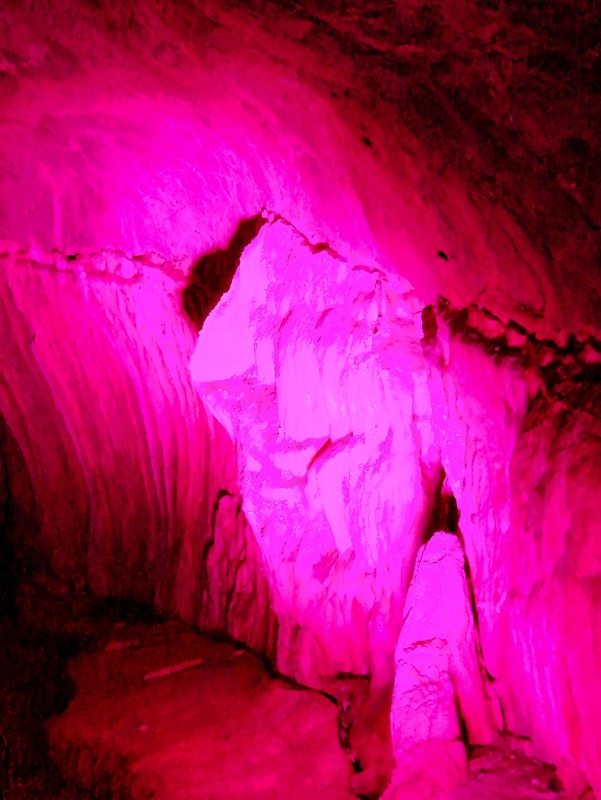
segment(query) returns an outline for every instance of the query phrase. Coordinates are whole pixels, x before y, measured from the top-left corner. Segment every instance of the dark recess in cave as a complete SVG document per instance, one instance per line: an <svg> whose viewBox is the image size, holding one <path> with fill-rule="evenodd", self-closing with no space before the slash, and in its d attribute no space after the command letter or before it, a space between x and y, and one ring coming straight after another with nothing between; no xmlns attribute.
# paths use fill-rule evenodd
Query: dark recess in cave
<svg viewBox="0 0 601 800"><path fill-rule="evenodd" d="M260 213L250 218L241 221L234 235L226 249L217 249L202 256L192 268L187 286L182 293L183 306L186 313L199 331L204 322L223 294L228 290L239 263L242 252L256 236L266 221Z"/></svg>
<svg viewBox="0 0 601 800"><path fill-rule="evenodd" d="M437 487L435 493L435 497L426 531L425 541L428 541L436 532L441 531L448 532L459 536L459 523L460 513L458 508L456 499L451 491L445 486L446 474L441 466L437 476Z"/></svg>
<svg viewBox="0 0 601 800"><path fill-rule="evenodd" d="M16 569L14 547L11 538L11 526L14 509L9 471L8 439L9 433L5 421L0 417L0 617L8 617L14 620L16 613L16 603L15 599L16 587Z"/></svg>

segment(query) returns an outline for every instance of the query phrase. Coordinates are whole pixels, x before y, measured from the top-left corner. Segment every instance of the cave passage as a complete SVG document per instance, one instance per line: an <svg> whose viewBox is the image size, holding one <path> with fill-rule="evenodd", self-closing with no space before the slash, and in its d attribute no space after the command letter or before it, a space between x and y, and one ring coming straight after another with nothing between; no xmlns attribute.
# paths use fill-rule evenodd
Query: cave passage
<svg viewBox="0 0 601 800"><path fill-rule="evenodd" d="M601 478L601 207L599 10L592 0L390 2L192 0L185 4L147 0L51 0L42 4L7 0L0 23L0 630L0 795L7 800L296 798L394 800L592 800L601 797L601 518L597 511Z"/></svg>
<svg viewBox="0 0 601 800"><path fill-rule="evenodd" d="M397 792L469 798L477 782L488 798L527 797L535 784L563 797L564 787L554 767L538 760L508 728L483 647L486 617L478 618L481 590L470 561L470 528L462 528L466 476L460 418L450 400L467 389L449 356L454 346L469 375L489 358L485 349L454 342L443 316L421 302L407 281L377 268L351 267L329 247L315 247L285 219L260 215L240 224L231 246L215 256L223 270L204 292L199 281L214 255L201 258L183 291L184 311L173 292L170 337L181 336L183 312L201 327L193 350L189 345L190 379L205 405L236 441L237 474L215 483L206 537L196 542L196 615L136 590L136 579L95 589L48 571L22 526L41 530L25 459L7 427L3 439L7 650L17 662L44 672L43 686L53 700L22 713L22 724L9 726L4 739L5 785L19 798L17 787L61 798L84 790L92 797L280 797L285 788L288 797L395 797ZM11 682L7 663L5 719L30 702L29 692ZM145 328L160 331L158 358L164 359L166 322L143 316ZM118 544L132 565L150 556L144 539L135 557L126 538ZM140 299L140 307L155 314L157 282L151 281ZM489 409L476 440L491 447ZM110 570L116 554L107 549L96 566ZM505 409L497 422L499 442L507 435ZM184 539L174 550L187 568ZM502 364L497 384L507 390ZM131 284L121 282L119 292L127 297ZM281 580L292 557L297 567Z"/></svg>

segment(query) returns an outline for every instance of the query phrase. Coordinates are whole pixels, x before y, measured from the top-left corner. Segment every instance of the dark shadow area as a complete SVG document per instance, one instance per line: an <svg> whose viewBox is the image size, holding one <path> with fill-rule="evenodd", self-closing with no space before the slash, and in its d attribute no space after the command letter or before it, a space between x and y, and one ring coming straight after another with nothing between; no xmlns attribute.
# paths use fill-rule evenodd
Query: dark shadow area
<svg viewBox="0 0 601 800"><path fill-rule="evenodd" d="M65 585L59 592L34 583L24 582L15 586L14 604L17 612L14 618L4 615L0 617L0 636L3 644L0 650L0 799L5 800L79 800L92 795L64 780L53 762L50 752L46 723L50 718L65 711L75 695L75 686L68 672L68 661L80 653L93 653L102 647L102 642L126 626L156 623L158 618L152 609L139 603L115 598L99 599L87 592L73 593Z"/></svg>
<svg viewBox="0 0 601 800"><path fill-rule="evenodd" d="M35 498L26 460L15 437L3 417L0 416L0 616L15 619L17 613L16 596L20 582L42 567L43 555L39 542L39 523Z"/></svg>
<svg viewBox="0 0 601 800"><path fill-rule="evenodd" d="M243 250L257 235L266 220L260 213L250 218L241 221L231 241L226 249L217 249L202 256L192 268L187 286L182 293L182 299L184 310L197 329L201 329L204 322L221 297L230 287L232 279L238 267Z"/></svg>
<svg viewBox="0 0 601 800"><path fill-rule="evenodd" d="M73 687L67 673L67 660L77 651L78 641L69 634L39 630L6 616L0 619L0 636L2 640L0 651L0 796L5 800L74 800L82 795L68 790L49 756L45 723L48 718L65 710L73 695Z"/></svg>
<svg viewBox="0 0 601 800"><path fill-rule="evenodd" d="M459 535L459 524L460 514L454 494L445 486L446 476L446 472L441 466L436 477L436 486L434 494L434 501L431 510L424 541L429 541L436 532L442 531Z"/></svg>
<svg viewBox="0 0 601 800"><path fill-rule="evenodd" d="M11 514L10 493L7 467L3 457L2 443L0 441L0 617L8 616L13 619L16 613L15 598L15 573L13 548L9 535L9 523Z"/></svg>
<svg viewBox="0 0 601 800"><path fill-rule="evenodd" d="M68 661L79 652L93 650L97 642L96 629L113 629L116 625L157 620L153 611L141 605L117 599L98 600L86 592L74 593L50 575L43 579L36 504L26 461L17 441L5 420L0 416L0 789L0 800L74 800L87 796L65 784L50 757L46 723L49 718L64 711L74 696L74 687L67 670Z"/></svg>

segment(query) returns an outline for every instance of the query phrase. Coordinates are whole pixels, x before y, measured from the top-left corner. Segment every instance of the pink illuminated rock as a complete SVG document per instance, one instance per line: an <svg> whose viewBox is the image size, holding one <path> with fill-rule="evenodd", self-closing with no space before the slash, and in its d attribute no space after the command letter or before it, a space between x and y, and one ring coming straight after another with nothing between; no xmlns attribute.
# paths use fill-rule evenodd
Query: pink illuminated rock
<svg viewBox="0 0 601 800"><path fill-rule="evenodd" d="M12 541L25 574L49 575L73 587L88 587L101 596L116 595L152 604L162 613L177 615L204 628L226 630L260 650L270 652L274 639L268 587L256 543L239 511L234 453L226 433L207 415L190 383L187 364L193 345L193 332L180 311L181 277L118 255L98 257L61 265L37 263L24 255L0 258L0 328L11 333L0 349L0 409L25 463L31 485L29 507L22 510ZM21 465L11 455L10 472L17 505L25 490L16 483Z"/></svg>
<svg viewBox="0 0 601 800"><path fill-rule="evenodd" d="M403 625L395 652L396 670L391 715L392 738L397 767L393 780L394 787L409 784L416 796L431 796L423 787L430 784L448 788L467 776L466 759L460 720L471 744L487 744L493 740L494 726L484 688L482 669L479 663L477 637L465 571L465 558L459 539L454 534L438 532L418 551L414 576L408 591L403 614ZM392 789L389 796L396 796ZM406 788L400 796L406 796Z"/></svg>
<svg viewBox="0 0 601 800"><path fill-rule="evenodd" d="M538 756L557 764L564 783L576 794L583 792L590 781L598 796L601 792L601 683L598 676L601 659L601 607L599 601L599 576L601 572L601 525L599 513L599 487L601 483L601 433L598 384L584 382L564 395L564 405L551 406L541 398L530 411L512 465L512 533L504 559L496 567L507 575L508 590L498 635L500 688L508 726L533 738Z"/></svg>
<svg viewBox="0 0 601 800"><path fill-rule="evenodd" d="M601 795L599 666L598 397L583 398L573 386L592 388L600 379L601 274L598 269L601 222L597 10L591 2L366 2L191 0L187 4L138 0L7 2L0 16L0 331L0 410L9 430L0 456L18 525L11 533L23 558L40 576L106 594L123 593L205 627L225 629L276 657L279 669L309 683L350 670L385 685L394 680L394 653L417 551L431 532L443 488L457 502L494 722L530 738L539 757L555 761L574 794L591 782ZM271 223L247 250L231 289L205 323L191 364L208 416L191 384L187 368L195 338L182 313L181 292L197 258L226 244L241 221L266 207ZM454 319L440 319L445 306L456 310Z"/></svg>
<svg viewBox="0 0 601 800"><path fill-rule="evenodd" d="M599 330L599 142L590 120L600 116L600 99L595 87L597 20L594 5L555 0L542 7L504 2L483 7L460 0L386 4L302 3L195 0L186 6L137 0L89 5L78 0L53 0L44 4L9 2L0 31L0 75L5 88L0 135L0 238L71 253L110 247L141 255L156 251L170 261L183 255L193 258L227 242L240 219L257 213L264 205L290 220L314 242L329 242L338 252L407 276L427 304L444 295L460 308L474 305L552 337L561 327L573 332L587 323Z"/></svg>
<svg viewBox="0 0 601 800"><path fill-rule="evenodd" d="M439 458L434 432L414 426L415 416L427 417L430 406L427 385L429 369L422 352L420 306L409 284L382 271L355 265L327 250L316 251L290 224L280 221L265 227L244 254L231 286L202 328L191 363L191 375L206 404L237 440L240 478L245 511L256 534L274 587L279 621L278 667L303 681L315 683L321 675L341 671L374 674L378 680L390 680L399 614L418 542L428 511L428 499L421 466Z"/></svg>
<svg viewBox="0 0 601 800"><path fill-rule="evenodd" d="M438 532L418 551L414 576L408 591L403 614L403 624L395 654L396 669L391 720L395 752L399 754L415 744L432 739L452 741L460 738L459 712L470 744L488 744L492 740L494 728L484 688L482 670L479 662L477 636L465 570L465 558L459 539L454 534Z"/></svg>
<svg viewBox="0 0 601 800"><path fill-rule="evenodd" d="M404 752L402 766L395 770L392 782L382 796L382 800L453 800L453 791L467 779L467 765L464 745L459 741L446 741L438 739L423 742Z"/></svg>
<svg viewBox="0 0 601 800"><path fill-rule="evenodd" d="M238 274L201 331L190 367L204 401L236 439L244 506L267 564L279 622L278 667L284 671L314 685L321 675L341 671L365 672L384 682L393 676L391 658L413 560L435 499L437 470L444 469L447 489L457 500L482 642L478 642L464 571L464 554L456 551L454 580L435 594L443 613L455 595L462 610L455 628L436 638L415 633L414 640L437 638L454 644L431 648L424 657L436 672L432 700L422 741L449 743L448 762L457 766L454 781L464 770L463 749L457 743L456 701L472 742L486 741L515 713L511 727L527 736L534 730L518 714L516 673L506 661L511 585L506 556L516 540L510 522L512 488L510 468L526 409L526 380L512 360L493 363L481 347L466 344L450 334L440 318L433 328L410 286L380 271L366 270L326 250L316 251L289 225L281 221L266 227L243 254ZM574 762L547 723L547 744L539 754L564 763L567 778ZM397 667L397 704L410 715L414 689ZM418 773L429 759L414 753L409 760ZM484 687L480 648L488 676ZM578 713L569 701L564 714ZM519 573L525 587L533 578Z"/></svg>
<svg viewBox="0 0 601 800"><path fill-rule="evenodd" d="M498 724L532 739L533 752L544 760L558 765L561 778L576 796L590 783L599 791L598 766L601 743L598 721L601 717L598 682L590 670L599 658L601 631L597 618L595 580L599 573L595 506L600 479L597 469L599 455L595 413L598 395L584 352L580 366L572 362L571 370L578 376L577 384L563 383L561 403L545 400L542 392L526 414L525 386L530 381L507 362L494 366L481 349L453 340L449 352L449 371L454 387L454 399L448 406L454 429L465 448L459 461L444 460L448 480L455 492L461 514L460 524L472 578L483 658L491 679L487 685ZM543 385L539 374L536 392Z"/></svg>
<svg viewBox="0 0 601 800"><path fill-rule="evenodd" d="M354 800L348 785L349 764L337 741L336 707L324 696L269 676L259 658L228 643L211 641L174 622L163 625L128 626L117 635L135 639L135 646L83 653L69 664L75 695L65 712L49 721L48 734L52 755L61 772L81 790L76 796L123 798L129 800L276 800L285 799ZM96 632L103 644L103 632Z"/></svg>

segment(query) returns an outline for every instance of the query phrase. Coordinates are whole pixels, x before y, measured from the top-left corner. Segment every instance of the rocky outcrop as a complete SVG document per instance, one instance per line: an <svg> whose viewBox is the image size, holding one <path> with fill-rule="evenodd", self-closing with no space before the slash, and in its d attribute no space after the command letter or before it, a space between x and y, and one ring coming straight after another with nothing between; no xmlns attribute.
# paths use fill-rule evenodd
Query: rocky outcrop
<svg viewBox="0 0 601 800"><path fill-rule="evenodd" d="M226 629L276 657L280 669L312 684L347 670L386 684L394 679L394 655L416 553L442 520L463 538L478 639L494 721L532 739L539 755L557 762L575 793L589 781L601 792L596 676L598 555L594 493L599 484L595 397L580 390L597 380L601 349L599 154L599 9L585 0L401 3L198 0L183 4L65 0L42 4L8 1L0 26L0 239L0 327L7 332L0 355L0 410L10 432L2 441L5 540L24 569L103 594L124 593L206 627ZM202 407L187 376L195 336L183 314L180 293L191 273L183 303L199 327L234 273L243 240L225 249L243 219L258 225L263 206L276 220L247 250L229 291L204 324L191 367L205 403L226 427L238 450Z"/></svg>
<svg viewBox="0 0 601 800"><path fill-rule="evenodd" d="M315 248L286 221L278 220L265 227L244 253L231 286L203 325L191 363L192 377L206 404L236 440L243 505L266 562L279 623L277 659L279 670L317 686L325 675L348 672L370 675L375 684L396 680L392 727L416 713L415 692L397 661L412 643L441 639L423 657L441 678L431 681L430 706L424 709L423 741L455 742L458 729L455 702L474 742L485 740L504 727L534 738L538 755L565 765L565 781L579 783L571 774L595 776L587 765L598 740L591 731L590 747L577 750L555 735L548 720L545 738L535 732L543 714L539 701L516 700L520 692L530 694L507 659L523 630L514 628L515 587L534 592L538 580L528 568L512 571L507 554L521 549L515 486L533 472L520 455L527 439L528 408L548 377L547 345L526 334L517 347L517 331L484 312L454 316L444 303L437 312L420 302L410 284L379 270L355 265L327 248ZM450 580L462 608L452 631L429 635L447 611L448 589L425 586L425 572L415 571L425 604L420 612L412 590L406 595L418 548L442 523L462 537L466 555L450 533L455 549L447 552ZM530 622L544 640L551 617L545 613ZM559 584L555 615L568 599L570 580ZM579 714L577 702L565 696L564 719ZM451 759L461 776L462 743L456 741ZM585 368L591 368L590 344L579 347ZM559 707L555 682L547 697L550 707ZM404 629L402 607L412 609L410 628ZM429 736L437 720L443 720L445 734ZM539 663L522 656L529 670L547 663L541 654ZM564 554L553 569L571 570ZM582 474L578 457L568 470ZM397 742L397 761L408 749ZM525 724L524 703L532 715ZM434 536L425 552L441 540ZM599 647L595 636L586 647Z"/></svg>
<svg viewBox="0 0 601 800"><path fill-rule="evenodd" d="M577 385L565 386L552 402L540 396L529 412L511 467L512 533L500 569L506 574L508 590L501 620L499 663L500 689L508 727L532 737L548 760L558 764L565 782L576 793L582 792L590 781L598 793L601 786L601 740L599 734L601 695L598 671L601 660L599 577L601 570L601 532L598 512L601 456L599 369L582 371Z"/></svg>
<svg viewBox="0 0 601 800"><path fill-rule="evenodd" d="M559 767L562 779L571 792L578 796L590 781L599 793L598 767L600 742L597 723L601 710L595 671L601 644L596 612L600 545L597 523L599 444L598 416L601 345L588 334L559 343L541 340L514 326L505 327L482 310L472 309L454 315L444 303L442 310L453 332L451 355L459 395L464 397L457 405L466 433L466 477L473 490L457 495L478 617L481 645L500 724L532 740L531 752ZM521 391L528 390L528 409L521 426L506 425ZM518 370L522 381L514 381Z"/></svg>
<svg viewBox="0 0 601 800"><path fill-rule="evenodd" d="M227 244L238 224L265 206L289 219L315 243L328 242L336 251L405 275L428 304L444 295L459 309L477 302L507 322L512 319L548 338L598 323L600 311L599 254L599 140L592 121L600 116L598 7L589 0L558 0L534 6L511 0L476 5L460 0L410 4L311 0L293 5L273 0L195 0L184 7L171 3L59 0L43 5L9 2L0 36L0 67L5 109L1 126L0 237L70 253L108 247L136 254L158 251L168 259L197 256Z"/></svg>
<svg viewBox="0 0 601 800"><path fill-rule="evenodd" d="M426 525L439 450L431 427L427 365L422 351L420 306L409 284L379 271L351 264L325 248L315 248L289 224L281 220L265 227L245 252L231 287L203 325L191 363L192 377L206 404L236 440L244 508L263 553L275 593L279 621L278 668L304 682L315 684L321 675L349 672L374 675L376 680L392 680L392 659L404 596L422 530Z"/></svg>

